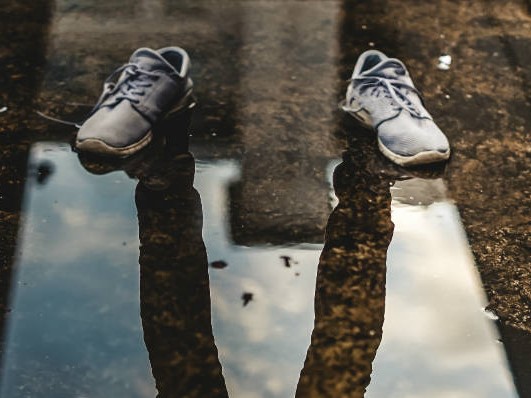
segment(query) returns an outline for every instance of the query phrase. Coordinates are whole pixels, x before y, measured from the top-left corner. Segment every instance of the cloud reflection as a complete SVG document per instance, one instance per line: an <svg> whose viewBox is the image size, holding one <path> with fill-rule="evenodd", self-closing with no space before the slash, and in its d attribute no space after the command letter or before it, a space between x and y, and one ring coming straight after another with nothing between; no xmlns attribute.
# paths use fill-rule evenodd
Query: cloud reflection
<svg viewBox="0 0 531 398"><path fill-rule="evenodd" d="M396 229L388 251L388 274L386 308L382 342L374 363L373 381L368 389L367 397L408 397L469 398L476 397L516 397L502 348L493 324L482 311L486 303L479 278L455 206L446 199L444 183L440 180L427 180L415 179L397 183L393 191L392 217Z"/></svg>
<svg viewBox="0 0 531 398"><path fill-rule="evenodd" d="M209 257L212 261L221 257L230 265L223 270L209 269L212 304L212 317L213 327L229 395L236 397L288 397L294 395L313 327L313 302L317 265L322 246L316 245L281 247L244 247L232 245L227 227L228 185L239 176L238 165L233 162L218 162L211 164L199 163L195 186L202 195L205 224L203 234ZM253 300L243 307L241 301L242 292L253 293ZM289 256L293 261L292 267L286 268L282 256Z"/></svg>
<svg viewBox="0 0 531 398"><path fill-rule="evenodd" d="M97 177L86 174L67 144L37 144L31 149L29 171L44 161L55 166L53 175L44 186L30 178L26 184L24 211L24 221L19 240L19 251L13 283L11 302L13 310L9 319L2 370L0 396L7 398L31 396L52 396L60 398L78 396L126 396L135 398L154 396L154 386L143 341L139 313L139 302L138 287L138 228L132 194L135 183L121 172Z"/></svg>

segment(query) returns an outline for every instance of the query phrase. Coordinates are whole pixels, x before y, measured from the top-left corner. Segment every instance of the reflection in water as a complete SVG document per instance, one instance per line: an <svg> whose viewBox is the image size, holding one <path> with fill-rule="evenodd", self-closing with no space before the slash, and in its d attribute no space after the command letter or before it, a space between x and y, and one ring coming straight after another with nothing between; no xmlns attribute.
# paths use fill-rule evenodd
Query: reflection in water
<svg viewBox="0 0 531 398"><path fill-rule="evenodd" d="M227 213L230 188L240 175L237 162L196 163L190 155L157 145L118 166L81 159L88 175L66 145L38 144L32 150L30 171L45 163L55 172L45 185L39 185L36 173L27 185L27 218L23 232L1 381L1 397L161 397L337 397L389 396L406 397L515 397L501 350L487 318L483 315L478 281L471 276L472 265L454 207L446 201L443 181L411 179L394 184L392 207L389 187L394 179L383 172L370 171L365 158L348 152L334 171L333 185L338 202L327 223L324 249L319 245L241 247L232 242ZM138 181L137 186L122 173L113 172L119 168ZM396 229L388 251L392 232L391 208ZM314 290L315 294L315 319L312 331Z"/></svg>
<svg viewBox="0 0 531 398"><path fill-rule="evenodd" d="M384 264L389 229L389 198L384 177L369 173L363 159L348 159L337 168L335 186L341 201L327 225L327 241L319 262L320 240L326 219L324 166L335 156L338 143L326 131L336 120L324 110L337 100L334 87L349 75L357 54L371 42L384 49L418 60L433 60L433 47L424 52L409 37L420 33L415 29L397 31L389 22L387 1L290 2L172 2L143 1L138 6L118 7L111 1L59 0L50 29L50 43L40 105L59 112L73 99L91 101L100 88L98 76L125 59L131 49L147 43L166 45L176 42L194 51L194 72L203 84L196 85L203 105L195 145L207 158L233 158L242 153L243 170L236 162L197 163L196 193L191 186L192 160L167 154L155 159L137 158L121 167L138 185L120 172L95 177L84 172L67 146L38 145L33 148L25 201L27 210L21 234L0 388L2 397L152 397L183 393L225 396L220 361L227 391L233 397L290 397L298 387L299 396L359 396L369 382L372 361L381 338L385 279L387 292L382 340L367 393L377 397L420 395L426 397L511 396L502 353L481 310L477 280L466 273L472 268L454 207L442 202L431 204L409 195L393 202L393 216L397 227ZM2 116L5 131L24 140L64 135L42 125L35 131L25 131L26 116L40 86L52 3L46 0L24 4L11 1L4 4L0 40L4 46L0 77L6 91L0 105L10 106ZM9 214L6 238L16 229L22 184L16 176L24 175L25 151L5 146L1 209ZM93 172L105 174L115 169L85 164ZM316 306L315 327L309 348L312 327L314 290ZM234 210L230 232L226 215L229 206ZM201 201L206 222L201 239ZM0 258L12 259L11 246ZM421 5L409 8L425 13Z"/></svg>
<svg viewBox="0 0 531 398"><path fill-rule="evenodd" d="M136 204L138 212L140 244L140 300L143 331L157 388L160 398L181 397L221 397L227 395L212 332L207 257L202 238L202 215L199 194L192 186L194 174L194 161L190 155L181 159L170 156L157 158L157 170L152 170L147 181L140 180L136 190Z"/></svg>
<svg viewBox="0 0 531 398"><path fill-rule="evenodd" d="M209 258L212 264L223 262L225 267L210 267L210 289L212 300L212 324L228 392L231 397L293 397L306 350L309 344L313 318L313 300L318 256L323 246L315 244L303 244L284 246L267 245L250 247L240 246L233 241L229 209L235 206L236 202L229 204L231 189L240 177L240 165L235 162L220 161L212 163L198 162L195 186L202 196L205 221L203 234ZM281 225L276 240L284 239L289 242L290 237L279 233L285 229ZM290 267L286 267L286 256L290 259ZM256 236L255 229L250 229L251 236Z"/></svg>
<svg viewBox="0 0 531 398"><path fill-rule="evenodd" d="M43 162L39 164L34 172L35 172L36 178L36 182L41 185L42 185L46 184L53 173L54 167L52 163L51 162L43 161Z"/></svg>
<svg viewBox="0 0 531 398"><path fill-rule="evenodd" d="M326 240L319 264L315 301L315 324L310 345L297 391L297 397L363 397L365 389L369 383L373 359L381 339L385 297L386 252L393 229L390 219L389 179L378 175L370 175L365 168L356 167L348 153L344 160L334 171L334 187L339 203L330 216L326 230Z"/></svg>
<svg viewBox="0 0 531 398"><path fill-rule="evenodd" d="M429 179L414 178L396 182L392 188L392 218L395 225L395 232L388 251L388 267L385 323L383 329L383 339L374 364L373 381L368 389L367 397L395 396L400 397L482 398L517 397L507 365L505 356L493 323L484 310L486 301L456 208L446 197L446 189L442 179Z"/></svg>
<svg viewBox="0 0 531 398"><path fill-rule="evenodd" d="M24 222L20 234L12 284L9 316L7 320L5 347L2 360L0 397L4 398L49 397L53 398L124 396L135 398L148 396L153 389L147 355L143 347L142 332L138 314L138 248L137 225L133 199L134 182L122 173L112 173L102 176L92 176L83 169L67 144L36 144L31 149L29 170L37 169L44 161L54 165L54 174L44 186L37 182L38 176L32 173L26 183L24 206Z"/></svg>

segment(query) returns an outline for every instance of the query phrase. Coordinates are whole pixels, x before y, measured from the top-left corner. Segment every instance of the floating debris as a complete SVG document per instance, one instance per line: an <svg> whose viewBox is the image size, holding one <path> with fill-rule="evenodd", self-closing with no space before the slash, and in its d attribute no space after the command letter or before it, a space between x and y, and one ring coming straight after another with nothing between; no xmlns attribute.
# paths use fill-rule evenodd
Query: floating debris
<svg viewBox="0 0 531 398"><path fill-rule="evenodd" d="M245 292L244 292L241 297L241 298L243 301L243 306L246 306L249 302L253 300L253 293Z"/></svg>
<svg viewBox="0 0 531 398"><path fill-rule="evenodd" d="M0 113L3 113L7 111L9 109L5 106L0 108Z"/></svg>
<svg viewBox="0 0 531 398"><path fill-rule="evenodd" d="M225 261L219 260L218 261L214 261L210 263L210 265L212 268L219 269L223 269L227 267L228 265Z"/></svg>
<svg viewBox="0 0 531 398"><path fill-rule="evenodd" d="M280 256L280 258L284 260L284 264L286 268L291 268L291 260L292 260L290 256Z"/></svg>
<svg viewBox="0 0 531 398"><path fill-rule="evenodd" d="M43 185L47 182L49 178L53 173L54 169L54 165L50 162L45 161L39 164L36 171L36 180L39 185Z"/></svg>
<svg viewBox="0 0 531 398"><path fill-rule="evenodd" d="M449 70L452 62L452 58L451 56L447 54L443 54L438 58L439 64L438 62L437 68L440 70Z"/></svg>

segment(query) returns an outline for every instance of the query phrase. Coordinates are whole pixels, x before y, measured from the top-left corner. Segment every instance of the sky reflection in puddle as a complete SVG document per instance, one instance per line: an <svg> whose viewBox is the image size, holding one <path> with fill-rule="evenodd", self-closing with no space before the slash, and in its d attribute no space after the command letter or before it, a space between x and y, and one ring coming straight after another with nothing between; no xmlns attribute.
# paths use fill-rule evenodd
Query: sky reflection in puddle
<svg viewBox="0 0 531 398"><path fill-rule="evenodd" d="M38 144L32 147L29 170L30 176L26 184L24 221L20 232L18 258L12 283L11 313L8 322L2 373L2 397L91 397L116 396L143 397L153 390L148 359L142 338L142 329L139 321L138 228L133 199L134 182L121 172L100 176L89 175L82 167L68 145ZM43 182L38 183L38 170L45 163L53 169Z"/></svg>
<svg viewBox="0 0 531 398"><path fill-rule="evenodd" d="M12 284L12 311L8 322L1 380L1 397L154 397L156 393L139 314L138 224L134 198L135 181L120 171L96 177L87 173L66 144L36 144L32 149L25 198L25 219L20 233L18 262ZM443 181L413 179L395 183L393 190L392 214L395 230L387 261L387 290L383 339L376 355L367 397L516 397L494 326L481 309L486 305L455 206L447 201ZM245 247L232 244L228 223L228 185L239 177L238 163L226 161L211 163L196 161L195 187L201 195L204 220L203 235L209 262L222 261L228 265L222 269L209 267L210 291L212 303L212 326L229 396L235 397L289 397L294 395L309 344L314 320L313 306L316 272L322 245L308 245ZM247 292L253 295L246 304L241 296Z"/></svg>
<svg viewBox="0 0 531 398"><path fill-rule="evenodd" d="M196 186L202 197L205 221L203 233L210 261L223 260L229 265L221 270L210 268L210 285L212 301L212 323L229 395L237 397L285 397L294 396L296 386L309 343L313 322L313 303L316 272L322 245L310 244L285 247L275 246L251 247L235 246L231 242L227 219L228 185L238 178L238 164L230 162L202 163L197 164ZM252 293L253 299L244 308L241 296L245 292ZM283 256L289 257L290 267L286 267Z"/></svg>
<svg viewBox="0 0 531 398"><path fill-rule="evenodd" d="M372 382L368 389L367 397L395 396L400 397L471 397L517 397L507 366L504 350L494 326L483 309L486 301L481 285L456 207L447 199L443 180L414 179L398 181L392 189L392 219L395 225L394 235L388 251L386 307L382 341L373 364Z"/></svg>

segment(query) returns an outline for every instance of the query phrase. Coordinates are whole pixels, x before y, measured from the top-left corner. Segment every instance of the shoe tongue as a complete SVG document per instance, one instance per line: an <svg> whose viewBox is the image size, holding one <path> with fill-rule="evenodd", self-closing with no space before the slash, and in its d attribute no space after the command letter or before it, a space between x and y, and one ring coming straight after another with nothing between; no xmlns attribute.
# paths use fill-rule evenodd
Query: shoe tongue
<svg viewBox="0 0 531 398"><path fill-rule="evenodd" d="M385 78L389 79L389 78L401 81L408 84L413 85L413 84L405 67L399 60L395 59L389 59L381 63L365 73L368 76L376 76Z"/></svg>
<svg viewBox="0 0 531 398"><path fill-rule="evenodd" d="M141 48L134 52L129 61L131 63L139 64L140 68L150 71L154 71L156 70L163 71L169 73L179 73L158 53L150 49L146 48Z"/></svg>

